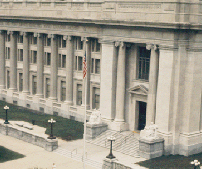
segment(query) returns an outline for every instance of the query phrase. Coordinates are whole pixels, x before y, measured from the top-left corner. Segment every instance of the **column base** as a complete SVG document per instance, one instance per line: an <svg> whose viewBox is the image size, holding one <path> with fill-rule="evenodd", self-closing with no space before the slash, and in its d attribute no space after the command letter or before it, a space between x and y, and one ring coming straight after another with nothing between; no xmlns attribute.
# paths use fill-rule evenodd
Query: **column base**
<svg viewBox="0 0 202 169"><path fill-rule="evenodd" d="M72 106L73 105L73 101L64 101L65 104Z"/></svg>
<svg viewBox="0 0 202 169"><path fill-rule="evenodd" d="M28 95L31 93L28 91L22 91L23 94Z"/></svg>
<svg viewBox="0 0 202 169"><path fill-rule="evenodd" d="M111 125L110 129L111 127L111 130L120 131L127 131L129 128L129 126L126 122L122 121L115 121L111 123L110 127Z"/></svg>
<svg viewBox="0 0 202 169"><path fill-rule="evenodd" d="M37 96L39 98L43 98L45 96L42 94L38 94L34 95Z"/></svg>
<svg viewBox="0 0 202 169"><path fill-rule="evenodd" d="M55 97L49 97L48 99L54 102L57 102L57 98Z"/></svg>

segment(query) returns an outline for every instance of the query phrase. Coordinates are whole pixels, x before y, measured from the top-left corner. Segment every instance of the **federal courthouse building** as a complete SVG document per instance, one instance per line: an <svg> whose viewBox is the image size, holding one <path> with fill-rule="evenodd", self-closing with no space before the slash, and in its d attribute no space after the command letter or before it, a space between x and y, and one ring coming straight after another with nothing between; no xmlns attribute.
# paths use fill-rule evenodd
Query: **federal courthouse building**
<svg viewBox="0 0 202 169"><path fill-rule="evenodd" d="M128 130L133 131L140 130L154 122L158 127L158 135L164 139L165 154L177 154L188 155L202 151L202 112L201 108L202 98L202 0L196 0L94 0L1 0L0 7L0 98L8 102L49 114L53 114L81 121L84 119L85 89L83 78L83 57L86 56L87 66L87 98L86 103L88 117L94 111L99 111L103 122L107 123L109 129L120 131Z"/></svg>

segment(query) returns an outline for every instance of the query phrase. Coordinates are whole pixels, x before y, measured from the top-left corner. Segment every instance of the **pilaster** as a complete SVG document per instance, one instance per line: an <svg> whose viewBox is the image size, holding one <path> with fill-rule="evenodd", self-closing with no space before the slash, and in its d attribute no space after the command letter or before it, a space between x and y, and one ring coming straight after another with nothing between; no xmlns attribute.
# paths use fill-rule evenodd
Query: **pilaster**
<svg viewBox="0 0 202 169"><path fill-rule="evenodd" d="M9 54L11 54L10 59L10 86L9 90L14 91L18 90L17 89L17 36L15 32L10 31L7 33L10 33L11 41L10 39L10 44L11 48L10 49L11 53Z"/></svg>
<svg viewBox="0 0 202 169"><path fill-rule="evenodd" d="M0 89L4 89L5 87L5 33L4 31L0 31Z"/></svg>
<svg viewBox="0 0 202 169"><path fill-rule="evenodd" d="M74 45L73 41L72 36L63 36L63 39L66 40L67 55L66 58L67 56L66 63L66 101L65 101L68 105L72 105L73 103L73 66L72 62L73 63L74 52L73 48L74 50Z"/></svg>
<svg viewBox="0 0 202 169"><path fill-rule="evenodd" d="M48 36L51 36L51 84L50 99L54 101L55 100L56 102L57 98L57 64L58 48L56 35L52 35L54 34Z"/></svg>
<svg viewBox="0 0 202 169"><path fill-rule="evenodd" d="M23 93L24 93L28 94L29 92L29 38L27 32L22 32L23 38Z"/></svg>
<svg viewBox="0 0 202 169"><path fill-rule="evenodd" d="M33 35L37 37L37 92L36 96L40 97L41 99L43 96L43 65L44 67L43 58L44 49L43 42L43 34L39 33L37 33Z"/></svg>

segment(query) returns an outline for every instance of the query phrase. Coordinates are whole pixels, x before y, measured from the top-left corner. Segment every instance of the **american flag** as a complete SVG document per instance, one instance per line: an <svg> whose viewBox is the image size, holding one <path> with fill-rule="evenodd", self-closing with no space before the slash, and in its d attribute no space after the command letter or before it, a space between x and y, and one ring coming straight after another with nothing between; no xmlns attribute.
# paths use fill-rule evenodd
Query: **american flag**
<svg viewBox="0 0 202 169"><path fill-rule="evenodd" d="M83 79L86 77L87 69L86 56L86 51L83 58Z"/></svg>

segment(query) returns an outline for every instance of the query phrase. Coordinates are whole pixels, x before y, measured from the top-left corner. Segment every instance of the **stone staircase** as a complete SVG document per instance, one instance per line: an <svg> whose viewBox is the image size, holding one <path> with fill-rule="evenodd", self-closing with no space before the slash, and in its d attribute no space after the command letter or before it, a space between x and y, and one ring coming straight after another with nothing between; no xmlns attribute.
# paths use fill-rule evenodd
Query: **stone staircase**
<svg viewBox="0 0 202 169"><path fill-rule="evenodd" d="M111 136L111 135L115 137L116 139L114 143L113 141L113 150L120 152L124 154L129 155L135 157L139 157L139 147L138 134L136 134L131 131L123 132L119 132L111 130L107 130L101 134L94 139L92 140L90 140L86 141L92 144L96 144L95 145L107 148L110 148L110 143L111 142L107 141L107 137Z"/></svg>
<svg viewBox="0 0 202 169"><path fill-rule="evenodd" d="M78 153L71 151L66 150L68 149L61 148L59 147L58 149L54 150L54 154L55 153L62 155L66 157L71 158L77 161L83 162L83 155L81 154L76 154ZM86 158L85 159L85 164L86 164L95 168L100 169L102 168L102 163L100 163L96 161Z"/></svg>

